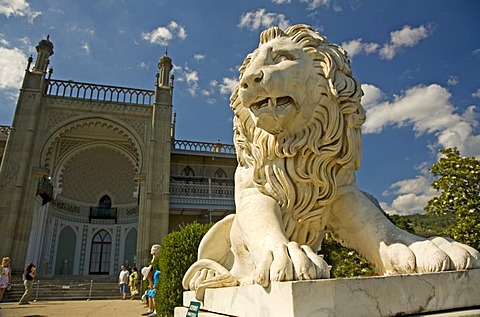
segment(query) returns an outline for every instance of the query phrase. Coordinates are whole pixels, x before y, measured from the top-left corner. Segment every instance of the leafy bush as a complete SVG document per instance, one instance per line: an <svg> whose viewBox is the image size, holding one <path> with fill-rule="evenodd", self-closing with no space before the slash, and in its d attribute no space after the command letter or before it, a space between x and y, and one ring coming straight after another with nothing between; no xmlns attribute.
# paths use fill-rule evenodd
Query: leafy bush
<svg viewBox="0 0 480 317"><path fill-rule="evenodd" d="M325 261L330 265L332 265L331 278L353 277L375 275L375 269L372 264L371 264L356 252L342 246L327 234L322 243L321 252L324 256Z"/></svg>
<svg viewBox="0 0 480 317"><path fill-rule="evenodd" d="M188 269L197 259L197 252L199 244L202 238L213 224L200 224L195 222L181 227L179 231L172 232L165 237L161 244L162 247L158 259L158 263L152 263L155 268L156 264L160 268L161 274L155 299L157 314L159 316L173 316L174 308L182 305L182 298L183 294L182 281L184 275Z"/></svg>

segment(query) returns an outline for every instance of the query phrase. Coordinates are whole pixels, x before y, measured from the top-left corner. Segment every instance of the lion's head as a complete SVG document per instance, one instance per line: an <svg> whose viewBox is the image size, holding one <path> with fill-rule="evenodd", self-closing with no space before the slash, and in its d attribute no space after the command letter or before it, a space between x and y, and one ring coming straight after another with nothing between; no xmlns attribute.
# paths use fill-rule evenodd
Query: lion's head
<svg viewBox="0 0 480 317"><path fill-rule="evenodd" d="M312 245L318 238L318 233L323 225L322 216L335 195L339 177L353 178L354 169L358 169L361 155L361 126L365 120L364 110L360 103L362 92L359 82L352 77L349 62L345 51L337 45L333 44L306 25L295 25L283 31L276 27L265 30L260 37L259 47L246 57L240 69L240 81L231 97L231 107L235 114L234 120L235 142L239 165L254 168L254 182L261 192L276 199L281 207L286 231L291 240Z"/></svg>

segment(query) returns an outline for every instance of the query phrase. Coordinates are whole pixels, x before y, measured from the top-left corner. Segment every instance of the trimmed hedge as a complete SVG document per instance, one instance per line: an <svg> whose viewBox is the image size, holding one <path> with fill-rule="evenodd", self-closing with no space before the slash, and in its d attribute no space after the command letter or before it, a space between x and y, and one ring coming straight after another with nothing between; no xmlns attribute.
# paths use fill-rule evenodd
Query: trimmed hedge
<svg viewBox="0 0 480 317"><path fill-rule="evenodd" d="M188 269L197 259L197 252L201 239L212 226L214 224L200 224L195 222L180 227L180 230L172 232L165 237L161 244L161 250L158 259L158 263L152 263L154 267L158 265L161 271L161 274L155 300L157 316L173 316L174 308L178 306L182 306L183 294L182 280L184 275Z"/></svg>

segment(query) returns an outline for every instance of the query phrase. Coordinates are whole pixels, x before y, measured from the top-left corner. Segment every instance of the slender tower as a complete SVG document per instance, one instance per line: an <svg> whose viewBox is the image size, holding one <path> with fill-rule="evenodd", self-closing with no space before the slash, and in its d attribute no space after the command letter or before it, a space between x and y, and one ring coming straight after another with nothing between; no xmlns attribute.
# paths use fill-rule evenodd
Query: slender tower
<svg viewBox="0 0 480 317"><path fill-rule="evenodd" d="M150 249L153 244L160 243L163 238L168 234L169 222L169 190L170 168L170 159L172 142L171 127L172 118L173 76L169 77L172 69L172 59L166 54L160 58L158 65L159 71L156 76L155 95L151 125L151 130L148 151L148 161L145 176L140 182L140 196L138 230L137 249L137 265L145 265L151 260Z"/></svg>
<svg viewBox="0 0 480 317"><path fill-rule="evenodd" d="M46 83L46 75L50 57L53 53L53 45L48 36L36 46L37 56L35 64L30 71L30 65L33 60L29 59L23 83L21 87L11 131L8 139L2 164L0 168L0 216L2 220L2 228L0 232L0 255L5 256L11 256L13 271L21 271L25 263L29 261L26 257L34 209L37 186L40 179L48 175L48 171L42 170L39 166L38 159L39 125L42 119L42 99Z"/></svg>

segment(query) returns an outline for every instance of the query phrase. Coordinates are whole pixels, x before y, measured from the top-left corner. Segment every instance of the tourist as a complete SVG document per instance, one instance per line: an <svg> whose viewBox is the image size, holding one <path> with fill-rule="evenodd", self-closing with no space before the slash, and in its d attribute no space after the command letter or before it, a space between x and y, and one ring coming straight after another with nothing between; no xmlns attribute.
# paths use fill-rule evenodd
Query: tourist
<svg viewBox="0 0 480 317"><path fill-rule="evenodd" d="M28 263L23 274L23 281L25 289L25 291L22 297L19 302L19 305L25 305L29 304L30 299L32 292L34 279L36 275L36 266L32 263Z"/></svg>
<svg viewBox="0 0 480 317"><path fill-rule="evenodd" d="M125 300L126 298L127 288L129 273L125 265L122 265L121 268L118 279L118 283L121 295L122 295L122 300Z"/></svg>
<svg viewBox="0 0 480 317"><path fill-rule="evenodd" d="M11 284L11 276L10 259L9 257L5 257L2 259L2 263L0 268L1 272L0 279L0 301L2 300L4 293L6 290L10 290Z"/></svg>
<svg viewBox="0 0 480 317"><path fill-rule="evenodd" d="M137 288L138 278L138 270L136 266L133 266L131 269L132 272L131 273L129 276L129 282L131 298L130 298L132 301L139 292Z"/></svg>
<svg viewBox="0 0 480 317"><path fill-rule="evenodd" d="M152 272L152 265L142 268L143 281L148 280L148 288L146 293L146 297L148 302L148 306L149 308L146 313L141 314L148 317L157 316L155 302L156 288L158 284L160 275L160 270L155 270L155 272Z"/></svg>

